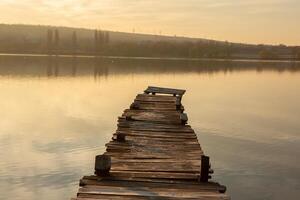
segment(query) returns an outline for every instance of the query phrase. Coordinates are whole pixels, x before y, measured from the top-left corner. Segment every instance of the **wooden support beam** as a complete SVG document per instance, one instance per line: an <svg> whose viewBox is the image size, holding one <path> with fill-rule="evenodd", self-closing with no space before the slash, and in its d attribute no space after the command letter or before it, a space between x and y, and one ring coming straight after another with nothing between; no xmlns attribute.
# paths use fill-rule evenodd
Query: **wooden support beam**
<svg viewBox="0 0 300 200"><path fill-rule="evenodd" d="M200 181L203 182L208 182L209 176L209 168L210 170L209 158L208 156L202 155L201 158L201 168Z"/></svg>
<svg viewBox="0 0 300 200"><path fill-rule="evenodd" d="M140 104L137 102L133 102L130 107L130 109L131 109L135 110L140 108Z"/></svg>
<svg viewBox="0 0 300 200"><path fill-rule="evenodd" d="M95 159L95 174L98 176L108 176L109 174L109 172L111 168L111 157L107 155L97 155Z"/></svg>
<svg viewBox="0 0 300 200"><path fill-rule="evenodd" d="M222 185L219 187L219 192L221 193L225 193L227 189L226 186Z"/></svg>
<svg viewBox="0 0 300 200"><path fill-rule="evenodd" d="M134 120L133 119L131 115L130 115L126 115L125 119L128 121Z"/></svg>
<svg viewBox="0 0 300 200"><path fill-rule="evenodd" d="M126 135L122 133L117 133L117 138L115 139L119 142L125 142L125 139Z"/></svg>
<svg viewBox="0 0 300 200"><path fill-rule="evenodd" d="M176 100L176 109L179 110L182 108L181 99L182 98L177 97Z"/></svg>
<svg viewBox="0 0 300 200"><path fill-rule="evenodd" d="M188 119L187 114L185 113L181 113L180 115L180 119L183 125L187 123Z"/></svg>

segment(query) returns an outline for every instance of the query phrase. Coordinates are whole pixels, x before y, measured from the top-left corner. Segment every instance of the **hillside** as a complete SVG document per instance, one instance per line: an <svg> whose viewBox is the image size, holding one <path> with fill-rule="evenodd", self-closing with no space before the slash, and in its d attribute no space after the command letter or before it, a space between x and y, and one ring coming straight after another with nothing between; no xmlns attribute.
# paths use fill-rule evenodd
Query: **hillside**
<svg viewBox="0 0 300 200"><path fill-rule="evenodd" d="M241 44L195 38L191 38L170 36L150 35L144 34L105 31L77 28L61 27L30 25L14 25L0 24L0 53L36 53L59 54L109 55L122 56L178 57L205 58L233 58L276 59L300 59L300 47L290 47L283 45L276 46L266 45L259 45Z"/></svg>

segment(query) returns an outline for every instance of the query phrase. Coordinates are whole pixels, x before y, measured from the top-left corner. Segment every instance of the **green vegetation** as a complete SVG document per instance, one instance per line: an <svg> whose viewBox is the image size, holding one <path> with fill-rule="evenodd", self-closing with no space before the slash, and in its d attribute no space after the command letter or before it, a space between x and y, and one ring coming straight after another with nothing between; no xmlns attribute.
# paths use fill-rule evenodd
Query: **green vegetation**
<svg viewBox="0 0 300 200"><path fill-rule="evenodd" d="M255 45L234 43L210 40L181 37L175 37L165 36L115 32L99 30L94 30L74 28L42 26L22 25L10 25L0 24L0 53L18 53L47 54L56 55L60 54L81 55L97 55L145 57L173 57L196 58L224 58L229 59L233 58L264 59L300 59L300 47L290 47L283 45L272 46L270 45Z"/></svg>

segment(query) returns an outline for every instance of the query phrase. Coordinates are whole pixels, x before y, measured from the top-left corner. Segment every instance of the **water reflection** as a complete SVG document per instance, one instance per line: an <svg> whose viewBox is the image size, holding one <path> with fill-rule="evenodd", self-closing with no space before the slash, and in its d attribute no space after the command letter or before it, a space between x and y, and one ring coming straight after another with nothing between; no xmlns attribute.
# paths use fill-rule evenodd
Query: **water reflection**
<svg viewBox="0 0 300 200"><path fill-rule="evenodd" d="M135 95L149 85L158 85L188 89L183 101L189 116L190 123L196 131L205 152L210 155L215 172L214 177L222 183L228 186L228 190L235 199L253 200L278 199L284 198L295 199L299 196L300 163L298 158L300 150L300 109L298 105L300 101L299 87L300 83L299 63L272 63L205 61L180 61L138 60L98 58L80 58L76 57L64 58L54 56L50 57L0 57L0 109L1 113L0 128L0 190L3 199L43 199L47 200L58 199L68 199L76 193L78 182L82 175L92 174L95 155L103 152L105 143L109 140L116 129L116 120L123 110L129 106ZM257 193L264 193L258 197Z"/></svg>
<svg viewBox="0 0 300 200"><path fill-rule="evenodd" d="M8 56L0 56L0 75L17 76L34 76L41 77L45 76L49 77L80 76L88 76L93 75L96 79L100 77L106 77L110 75L135 74L161 74L180 73L184 74L193 73L203 73L212 74L221 72L225 74L236 71L254 70L258 72L268 71L285 72L300 72L300 62L269 62L237 61L204 60L202 61L193 60L189 61L183 60L144 60L134 59L93 57L89 58L67 57L67 58L55 56L41 57L30 57Z"/></svg>

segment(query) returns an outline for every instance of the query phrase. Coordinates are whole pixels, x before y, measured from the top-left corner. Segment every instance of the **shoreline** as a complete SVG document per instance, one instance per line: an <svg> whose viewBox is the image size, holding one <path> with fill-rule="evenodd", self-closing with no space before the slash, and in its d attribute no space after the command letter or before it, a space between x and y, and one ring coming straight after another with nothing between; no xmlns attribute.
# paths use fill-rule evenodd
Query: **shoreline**
<svg viewBox="0 0 300 200"><path fill-rule="evenodd" d="M47 54L35 54L19 53L15 54L11 53L0 53L0 57L5 56L27 57L51 57L72 58L103 58L114 59L118 59L145 60L160 60L181 61L223 61L238 62L242 62L273 63L300 63L300 60L271 60L244 58L233 58L229 59L223 58L198 58L170 57L141 57L121 56L104 56L98 55L100 56L92 55L79 55L61 54L57 55L51 54L53 55Z"/></svg>

